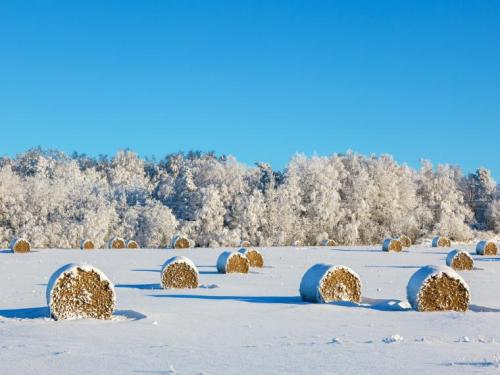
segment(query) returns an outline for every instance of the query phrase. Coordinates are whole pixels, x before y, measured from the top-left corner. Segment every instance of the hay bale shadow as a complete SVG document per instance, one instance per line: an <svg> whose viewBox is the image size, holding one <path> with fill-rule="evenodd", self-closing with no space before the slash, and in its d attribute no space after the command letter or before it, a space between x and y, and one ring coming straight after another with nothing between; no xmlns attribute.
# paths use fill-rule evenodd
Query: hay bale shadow
<svg viewBox="0 0 500 375"><path fill-rule="evenodd" d="M395 265L366 265L363 267L368 268L388 268L407 269L418 269L422 267L420 266L413 266Z"/></svg>
<svg viewBox="0 0 500 375"><path fill-rule="evenodd" d="M48 306L44 306L42 307L25 308L17 309L10 309L0 310L0 317L11 319L31 319L50 318L50 312Z"/></svg>
<svg viewBox="0 0 500 375"><path fill-rule="evenodd" d="M471 304L470 306L469 304L469 310L475 312L480 312L495 313L499 313L500 311L500 309L498 308L491 308L483 306L475 305Z"/></svg>
<svg viewBox="0 0 500 375"><path fill-rule="evenodd" d="M133 269L130 271L137 272L151 272L160 273L161 271L161 269Z"/></svg>
<svg viewBox="0 0 500 375"><path fill-rule="evenodd" d="M270 304L306 304L306 302L303 302L300 296L227 296L201 295L179 294L164 294L160 295L150 295L150 297L159 298L187 299L193 299L216 300L225 300L245 302L249 303Z"/></svg>
<svg viewBox="0 0 500 375"><path fill-rule="evenodd" d="M148 290L160 290L162 289L160 284L159 283L155 283L153 284L117 284L116 283L115 288L127 288L131 289Z"/></svg>

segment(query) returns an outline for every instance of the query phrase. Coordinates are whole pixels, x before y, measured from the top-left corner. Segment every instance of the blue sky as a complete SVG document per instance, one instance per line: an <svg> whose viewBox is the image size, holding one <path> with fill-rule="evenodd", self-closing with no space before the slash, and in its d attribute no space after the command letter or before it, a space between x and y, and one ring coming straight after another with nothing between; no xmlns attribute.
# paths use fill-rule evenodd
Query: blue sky
<svg viewBox="0 0 500 375"><path fill-rule="evenodd" d="M196 149L234 155L243 162L267 161L281 169L295 152L325 155L350 149L363 153L391 153L399 161L417 166L420 158L460 165L467 171L486 165L500 181L500 1L343 2L319 1L6 1L0 3L0 121L2 144L0 154L14 155L34 146L53 147L68 152L77 151L93 155L112 154L119 148L130 148L144 155L162 156L173 151Z"/></svg>

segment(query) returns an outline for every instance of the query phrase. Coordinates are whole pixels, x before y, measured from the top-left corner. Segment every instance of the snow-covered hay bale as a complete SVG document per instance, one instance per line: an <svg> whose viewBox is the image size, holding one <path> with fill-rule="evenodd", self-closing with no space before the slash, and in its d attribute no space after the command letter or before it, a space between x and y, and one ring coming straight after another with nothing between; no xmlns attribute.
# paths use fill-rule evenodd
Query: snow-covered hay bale
<svg viewBox="0 0 500 375"><path fill-rule="evenodd" d="M242 248L238 251L242 254L245 255L249 262L249 266L251 267L262 268L264 265L264 260L262 255L260 252L253 248Z"/></svg>
<svg viewBox="0 0 500 375"><path fill-rule="evenodd" d="M322 241L322 246L324 246L331 247L336 246L336 242L332 239L326 239Z"/></svg>
<svg viewBox="0 0 500 375"><path fill-rule="evenodd" d="M447 237L437 236L433 238L432 243L432 247L451 247L451 242Z"/></svg>
<svg viewBox="0 0 500 375"><path fill-rule="evenodd" d="M108 241L108 248L113 249L124 249L126 246L125 240L122 238L118 237L114 237Z"/></svg>
<svg viewBox="0 0 500 375"><path fill-rule="evenodd" d="M219 273L248 273L250 265L249 261L246 256L238 252L234 252L226 251L219 255L217 262L217 269Z"/></svg>
<svg viewBox="0 0 500 375"><path fill-rule="evenodd" d="M89 239L83 239L85 240L81 240L80 245L80 249L85 250L90 250L95 249L95 245L93 241Z"/></svg>
<svg viewBox="0 0 500 375"><path fill-rule="evenodd" d="M462 250L455 249L451 251L448 255L446 259L446 265L456 270L472 270L474 266L474 262L470 254Z"/></svg>
<svg viewBox="0 0 500 375"><path fill-rule="evenodd" d="M402 235L399 239L403 247L410 247L412 244L411 238L405 235Z"/></svg>
<svg viewBox="0 0 500 375"><path fill-rule="evenodd" d="M29 241L23 238L14 238L10 243L9 247L12 252L17 253L26 253L31 251L31 246Z"/></svg>
<svg viewBox="0 0 500 375"><path fill-rule="evenodd" d="M476 253L480 255L496 255L498 250L497 246L494 242L490 241L486 241L485 240L478 242L478 243L476 247Z"/></svg>
<svg viewBox="0 0 500 375"><path fill-rule="evenodd" d="M240 247L244 248L251 247L251 245L250 241L246 240L242 240L241 242L240 240Z"/></svg>
<svg viewBox="0 0 500 375"><path fill-rule="evenodd" d="M382 246L382 250L388 252L401 252L403 248L401 241L397 239L388 238L386 239L385 239Z"/></svg>
<svg viewBox="0 0 500 375"><path fill-rule="evenodd" d="M174 236L172 239L171 247L175 249L186 249L190 247L190 240L187 238L183 236Z"/></svg>
<svg viewBox="0 0 500 375"><path fill-rule="evenodd" d="M126 248L131 249L139 249L139 247L138 243L134 240L127 240L126 243Z"/></svg>
<svg viewBox="0 0 500 375"><path fill-rule="evenodd" d="M116 298L113 284L101 271L91 265L79 264L67 264L56 271L50 278L47 288L46 297L51 316L56 320L86 318L103 319L111 319L115 306Z"/></svg>
<svg viewBox="0 0 500 375"><path fill-rule="evenodd" d="M359 303L361 300L361 282L360 278L353 270L348 267L340 265L320 264L316 264L306 271L302 278L300 285L300 294L302 299L307 302L320 303L326 303L334 301L346 301Z"/></svg>
<svg viewBox="0 0 500 375"><path fill-rule="evenodd" d="M463 312L467 310L470 302L470 291L467 284L458 273L448 266L426 266L419 269L410 279L407 286L407 297L412 307L418 311L458 311Z"/></svg>
<svg viewBox="0 0 500 375"><path fill-rule="evenodd" d="M175 288L179 289L188 288L198 288L199 273L195 265L189 258L178 256L167 260L162 267L161 274L161 284L163 288Z"/></svg>

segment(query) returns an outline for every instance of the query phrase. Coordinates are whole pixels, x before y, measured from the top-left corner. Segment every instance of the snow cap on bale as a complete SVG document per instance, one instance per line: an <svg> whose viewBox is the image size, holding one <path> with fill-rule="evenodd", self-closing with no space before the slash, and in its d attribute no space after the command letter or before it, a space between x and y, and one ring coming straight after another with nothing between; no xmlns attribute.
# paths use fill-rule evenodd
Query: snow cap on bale
<svg viewBox="0 0 500 375"><path fill-rule="evenodd" d="M134 240L127 240L126 243L126 248L131 249L139 249L139 247L138 243Z"/></svg>
<svg viewBox="0 0 500 375"><path fill-rule="evenodd" d="M388 252L398 252L402 251L402 245L401 241L397 239L396 239L389 238L385 239L383 243L382 250Z"/></svg>
<svg viewBox="0 0 500 375"><path fill-rule="evenodd" d="M241 240L240 243L240 247L244 248L248 247L252 246L251 245L250 241L246 240Z"/></svg>
<svg viewBox="0 0 500 375"><path fill-rule="evenodd" d="M177 256L169 259L163 264L161 272L161 282L162 288L197 288L199 280L199 273L194 263L188 258L181 256Z"/></svg>
<svg viewBox="0 0 500 375"><path fill-rule="evenodd" d="M85 250L90 250L95 249L95 245L93 241L89 239L85 239L80 241L80 249Z"/></svg>
<svg viewBox="0 0 500 375"><path fill-rule="evenodd" d="M9 246L11 251L15 253L26 253L31 251L31 247L30 242L23 238L15 238L10 242Z"/></svg>
<svg viewBox="0 0 500 375"><path fill-rule="evenodd" d="M437 236L433 238L432 243L432 247L451 247L451 242L447 237Z"/></svg>
<svg viewBox="0 0 500 375"><path fill-rule="evenodd" d="M412 244L411 238L405 235L402 235L399 239L403 247L410 247Z"/></svg>
<svg viewBox="0 0 500 375"><path fill-rule="evenodd" d="M112 283L102 271L90 265L84 264L67 264L56 271L51 277L48 283L46 291L46 298L52 317L56 320L85 318L104 319L111 319L115 307L116 299L114 287Z"/></svg>
<svg viewBox="0 0 500 375"><path fill-rule="evenodd" d="M108 248L113 249L124 249L126 245L125 241L123 238L119 237L114 237L110 239L108 243Z"/></svg>
<svg viewBox="0 0 500 375"><path fill-rule="evenodd" d="M301 297L305 302L320 303L326 303L334 301L346 301L359 303L361 300L361 279L353 270L348 267L340 265L320 264L316 264L307 270L303 276L300 285L300 293Z"/></svg>
<svg viewBox="0 0 500 375"><path fill-rule="evenodd" d="M476 253L479 255L496 255L498 250L497 245L493 242L484 240L479 242L478 243L476 247Z"/></svg>
<svg viewBox="0 0 500 375"><path fill-rule="evenodd" d="M322 242L322 246L324 246L331 247L336 246L336 242L332 239L324 239Z"/></svg>
<svg viewBox="0 0 500 375"><path fill-rule="evenodd" d="M260 252L253 248L242 248L238 251L242 254L245 255L249 262L249 266L251 267L262 268L264 265L264 260L262 255Z"/></svg>
<svg viewBox="0 0 500 375"><path fill-rule="evenodd" d="M474 262L470 254L462 250L455 249L448 253L446 260L446 265L456 270L472 270L474 266Z"/></svg>
<svg viewBox="0 0 500 375"><path fill-rule="evenodd" d="M249 261L246 256L239 252L235 252L225 251L218 256L217 263L217 269L219 273L248 273L249 269Z"/></svg>
<svg viewBox="0 0 500 375"><path fill-rule="evenodd" d="M186 237L178 235L177 235L173 237L171 243L171 247L174 249L185 249L190 248L191 245L191 241Z"/></svg>
<svg viewBox="0 0 500 375"><path fill-rule="evenodd" d="M470 302L470 290L467 284L460 275L448 266L426 266L419 269L410 279L407 286L407 298L412 307L418 311L458 311L463 312L467 310Z"/></svg>

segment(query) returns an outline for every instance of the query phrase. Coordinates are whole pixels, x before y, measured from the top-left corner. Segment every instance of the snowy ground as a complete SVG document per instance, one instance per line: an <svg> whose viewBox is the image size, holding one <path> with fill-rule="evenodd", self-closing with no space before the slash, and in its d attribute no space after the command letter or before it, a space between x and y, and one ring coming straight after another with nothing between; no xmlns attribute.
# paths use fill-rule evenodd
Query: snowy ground
<svg viewBox="0 0 500 375"><path fill-rule="evenodd" d="M471 311L464 313L419 313L408 309L405 299L407 281L419 266L429 264L444 264L448 249L415 247L404 253L383 253L376 247L338 247L336 248L272 248L263 250L267 267L244 275L224 275L216 273L215 264L220 249L166 250L100 250L84 252L77 250L42 250L27 254L0 253L0 374L132 373L141 374L226 374L300 373L309 374L354 373L500 373L500 258L474 256L477 270L461 273L473 291ZM49 277L59 266L70 262L87 262L102 269L115 284L117 293L117 311L114 321L51 321L45 306L45 288ZM343 304L318 305L301 303L298 293L299 282L306 269L318 261L351 266L362 277L364 301L362 306ZM160 267L167 258L180 254L190 257L199 268L202 287L195 290L159 290Z"/></svg>

